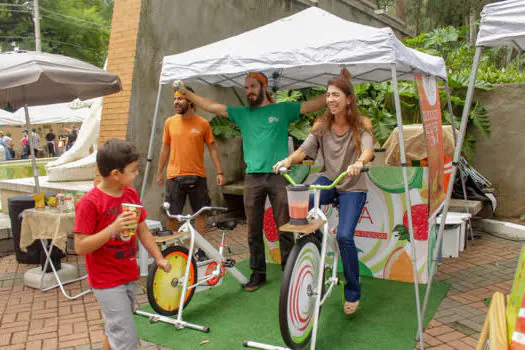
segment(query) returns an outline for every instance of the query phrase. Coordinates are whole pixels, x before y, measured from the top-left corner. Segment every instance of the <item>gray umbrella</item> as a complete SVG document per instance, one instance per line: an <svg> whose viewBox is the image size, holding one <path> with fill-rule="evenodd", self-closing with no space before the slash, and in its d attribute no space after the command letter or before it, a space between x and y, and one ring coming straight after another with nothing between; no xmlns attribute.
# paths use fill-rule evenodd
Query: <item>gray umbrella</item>
<svg viewBox="0 0 525 350"><path fill-rule="evenodd" d="M120 79L115 75L90 64L69 57L41 52L27 51L15 51L11 52L0 53L0 107L8 104L17 109L23 106L25 110L31 156L36 188L36 193L40 193L40 188L33 146L33 141L28 110L27 106L41 105L73 101L76 97L82 100L112 94L121 90Z"/></svg>

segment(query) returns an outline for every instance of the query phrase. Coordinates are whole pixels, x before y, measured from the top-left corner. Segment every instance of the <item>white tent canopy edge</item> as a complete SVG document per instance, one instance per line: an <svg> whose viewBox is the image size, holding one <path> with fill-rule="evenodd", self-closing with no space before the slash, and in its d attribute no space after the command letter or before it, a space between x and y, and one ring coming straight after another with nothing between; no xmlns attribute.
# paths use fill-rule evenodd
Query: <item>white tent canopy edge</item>
<svg viewBox="0 0 525 350"><path fill-rule="evenodd" d="M398 87L398 80L414 80L414 73L418 72L444 80L449 100L446 66L443 58L425 54L404 46L395 36L390 28L379 29L349 22L316 7L312 7L296 14L258 28L221 41L182 53L164 57L157 96L149 144L146 166L140 195L142 200L146 192L147 181L151 164L154 140L162 87L178 80L203 83L208 85L227 87L243 87L246 73L250 71L262 71L269 74L271 88L286 89L325 85L328 79L339 74L341 67L347 67L352 74L352 83L392 81L395 99L397 126L402 126L401 108ZM416 306L418 319L418 331L421 349L424 349L417 271L413 262ZM406 156L402 128L399 127L400 162L406 166ZM405 193L409 193L407 170L403 167ZM410 238L414 241L413 235L412 214L408 211ZM147 263L140 265L141 275L147 275ZM411 207L410 196L405 196L406 206ZM416 257L415 245L412 245L412 260ZM443 229L446 218L446 211L442 223ZM140 256L147 254L142 248ZM140 258L141 263L148 260ZM302 35L293 35L299 31Z"/></svg>

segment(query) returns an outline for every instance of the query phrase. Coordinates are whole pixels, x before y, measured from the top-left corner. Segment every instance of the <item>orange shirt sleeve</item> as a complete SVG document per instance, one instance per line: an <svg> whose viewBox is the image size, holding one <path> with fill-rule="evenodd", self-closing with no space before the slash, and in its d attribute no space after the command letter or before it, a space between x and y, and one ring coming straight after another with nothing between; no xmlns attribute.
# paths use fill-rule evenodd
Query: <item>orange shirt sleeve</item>
<svg viewBox="0 0 525 350"><path fill-rule="evenodd" d="M163 134L163 138L162 140L163 144L170 145L170 135L169 131L170 123L171 118L169 118L165 121Z"/></svg>
<svg viewBox="0 0 525 350"><path fill-rule="evenodd" d="M204 128L204 141L207 145L212 143L215 142L215 138L212 131L211 127L208 121L206 120L205 119Z"/></svg>

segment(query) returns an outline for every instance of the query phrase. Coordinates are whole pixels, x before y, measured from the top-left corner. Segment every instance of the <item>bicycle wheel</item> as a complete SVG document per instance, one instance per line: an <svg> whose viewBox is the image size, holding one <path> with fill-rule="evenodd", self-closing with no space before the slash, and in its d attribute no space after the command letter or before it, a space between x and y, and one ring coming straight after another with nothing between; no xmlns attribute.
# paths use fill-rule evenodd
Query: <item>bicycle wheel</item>
<svg viewBox="0 0 525 350"><path fill-rule="evenodd" d="M179 304L182 291L182 280L184 277L188 260L188 249L180 246L170 246L162 252L164 257L169 261L172 267L171 271L167 273L160 268L158 268L156 263L153 263L149 270L147 284L147 294L149 302L153 309L159 314L169 316L177 314L179 309ZM187 285L189 286L195 284L198 279L197 274L197 265L195 260L192 256L190 270ZM194 293L196 288L188 288L185 295L184 308L188 305Z"/></svg>
<svg viewBox="0 0 525 350"><path fill-rule="evenodd" d="M318 274L323 272L320 268L320 242L312 235L308 235L300 239L293 248L290 254L284 271L280 293L279 306L279 319L281 334L286 345L294 349L303 348L309 342L313 326L313 319L315 303L315 296L314 291L323 293L324 289L324 285L319 289L317 285Z"/></svg>

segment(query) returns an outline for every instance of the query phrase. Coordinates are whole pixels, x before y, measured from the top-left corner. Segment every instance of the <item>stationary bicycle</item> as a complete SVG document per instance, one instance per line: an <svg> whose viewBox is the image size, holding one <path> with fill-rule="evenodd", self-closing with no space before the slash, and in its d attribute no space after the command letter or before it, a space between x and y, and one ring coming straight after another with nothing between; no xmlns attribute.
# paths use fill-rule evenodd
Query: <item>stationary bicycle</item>
<svg viewBox="0 0 525 350"><path fill-rule="evenodd" d="M310 349L315 349L319 317L321 307L339 282L337 271L339 255L339 248L335 235L330 234L327 217L320 208L320 191L332 189L348 174L343 171L330 185L311 185L305 189L314 192L314 207L307 213L308 223L304 225L287 224L279 228L283 231L295 232L298 238L289 255L283 274L279 302L279 324L283 340L290 349L304 349L310 342ZM244 341L244 346L254 348L274 350L283 350L287 348L249 341ZM278 170L292 185L296 185L294 181L288 174L286 167ZM319 229L322 231L322 241L312 233ZM333 256L328 254L328 246L334 252ZM369 171L368 167L363 167L361 172Z"/></svg>
<svg viewBox="0 0 525 350"><path fill-rule="evenodd" d="M151 323L160 321L172 324L178 329L187 327L209 333L209 327L190 323L183 320L183 309L188 305L199 286L211 288L219 286L227 271L242 284L248 283L248 279L235 267L235 260L224 258L226 231L234 229L238 223L234 219L216 222L215 226L223 231L221 242L218 249L212 246L194 227L191 222L196 217L206 212L213 211L225 212L228 208L205 206L192 215L179 215L171 214L169 203L165 202L163 207L168 217L183 223L177 232L173 235L161 238L160 241L176 240L180 242L190 238L189 249L181 245L170 246L163 250L162 254L170 263L172 267L171 271L166 273L153 262L148 272L147 291L149 303L157 314L136 310L137 314L149 317ZM195 242L210 259L197 262L194 256L195 248ZM204 276L199 277L198 268L206 266ZM177 319L167 317L177 315Z"/></svg>

